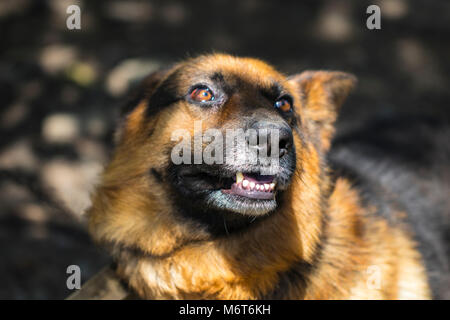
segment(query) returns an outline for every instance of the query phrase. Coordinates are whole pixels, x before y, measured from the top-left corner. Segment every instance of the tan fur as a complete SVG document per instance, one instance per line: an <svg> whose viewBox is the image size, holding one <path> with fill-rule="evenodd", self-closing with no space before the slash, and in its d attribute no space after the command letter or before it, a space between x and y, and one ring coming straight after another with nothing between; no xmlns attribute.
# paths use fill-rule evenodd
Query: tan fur
<svg viewBox="0 0 450 320"><path fill-rule="evenodd" d="M249 299L272 298L299 299L378 299L429 298L430 295L421 259L406 229L392 227L380 218L367 214L367 209L361 206L358 193L345 179L340 179L332 186L322 159L329 147L338 108L354 84L354 78L345 73L323 72L308 72L288 80L269 66L259 60L218 55L199 57L178 65L186 68L185 90L189 87L192 75L199 68L206 71L220 70L225 75L232 74L256 82L276 79L286 84L297 103L296 110L304 125L304 141L294 131L298 167L286 196L288 200L279 212L245 232L218 238L212 237L200 224L179 218L168 195L168 186L161 184L148 173L149 168L165 168L169 160L168 155L175 142L170 140L172 131L182 128L193 130L193 120L203 120L204 127L211 128L232 122L238 111L239 101L231 101L228 108L215 114L196 112L184 101L176 103L148 119L143 119L148 97L144 99L127 117L115 152L93 197L93 204L88 214L90 232L96 241L107 246L117 261L119 274L142 298L155 299ZM299 262L315 265L303 281L285 279L287 272L292 271ZM368 271L372 265L381 270L381 287L377 289L370 288ZM324 208L323 197L329 197ZM189 66L194 63L197 68L190 70ZM322 253L316 256L320 245ZM282 288L277 288L278 283L283 283Z"/></svg>

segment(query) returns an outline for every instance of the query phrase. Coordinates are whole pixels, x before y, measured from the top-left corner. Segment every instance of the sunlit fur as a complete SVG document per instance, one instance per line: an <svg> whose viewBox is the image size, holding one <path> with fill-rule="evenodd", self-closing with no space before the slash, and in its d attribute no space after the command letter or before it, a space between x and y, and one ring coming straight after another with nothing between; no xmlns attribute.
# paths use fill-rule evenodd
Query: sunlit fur
<svg viewBox="0 0 450 320"><path fill-rule="evenodd" d="M199 69L208 74L219 70L223 75L232 74L253 83L262 83L274 79L283 83L294 98L294 107L299 123L294 135L297 163L297 169L285 193L284 202L270 216L242 231L218 236L211 234L201 223L178 216L170 191L171 186L150 173L151 169L164 173L170 161L171 133L177 129L193 130L193 120L203 120L204 128L216 127L218 123L233 125L234 118L239 115L239 101L230 104L228 108L215 112L196 110L185 101L179 101L165 108L148 114L147 103L154 89L161 84L169 72L147 81L147 92L126 115L119 129L115 151L92 198L93 204L88 213L90 233L97 242L107 247L117 263L117 272L141 298L156 299L376 299L429 298L430 294L421 258L410 236L401 223L394 226L375 213L377 208L363 206L358 191L343 177L331 182L325 156L329 148L338 109L355 83L354 77L343 72L310 71L288 78L260 60L215 54L191 59L176 65L173 70L183 70L178 89L187 91ZM369 286L371 266L377 266L381 272L381 287L376 289Z"/></svg>

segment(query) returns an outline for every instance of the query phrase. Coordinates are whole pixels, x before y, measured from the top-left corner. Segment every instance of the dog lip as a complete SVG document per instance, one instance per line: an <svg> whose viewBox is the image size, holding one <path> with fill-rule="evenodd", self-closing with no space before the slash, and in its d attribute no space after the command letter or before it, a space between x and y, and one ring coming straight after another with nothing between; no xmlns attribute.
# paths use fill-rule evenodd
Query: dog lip
<svg viewBox="0 0 450 320"><path fill-rule="evenodd" d="M265 175L250 173L243 172L244 179L250 181L248 182L263 183L271 183L275 181L276 177L275 175Z"/></svg>
<svg viewBox="0 0 450 320"><path fill-rule="evenodd" d="M278 174L272 175L261 175L263 168L257 167L253 167L249 168L245 167L244 168L238 167L226 167L218 168L198 167L196 171L220 178L231 178L235 180L237 172L241 172L245 175L246 179L257 182L267 182L275 180Z"/></svg>
<svg viewBox="0 0 450 320"><path fill-rule="evenodd" d="M200 174L205 174L218 179L232 179L236 182L236 174L241 171L249 181L260 182L258 183L270 182L276 179L278 175L260 175L262 168L258 167L248 168L242 168L238 167L234 168L226 167L213 167L201 165L197 166L187 165L189 166L183 166L179 171L179 175L184 176L189 176L194 177Z"/></svg>

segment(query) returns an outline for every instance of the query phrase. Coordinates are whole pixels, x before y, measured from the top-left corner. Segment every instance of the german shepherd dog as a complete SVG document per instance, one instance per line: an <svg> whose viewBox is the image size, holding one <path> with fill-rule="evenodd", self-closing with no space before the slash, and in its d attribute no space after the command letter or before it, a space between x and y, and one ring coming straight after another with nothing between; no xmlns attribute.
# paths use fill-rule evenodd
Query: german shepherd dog
<svg viewBox="0 0 450 320"><path fill-rule="evenodd" d="M409 206L402 192L410 193L414 186L407 180L393 186L382 182L383 173L401 170L398 166L376 168L357 163L366 159L361 156L350 156L341 149L332 160L329 154L337 112L356 82L354 75L332 71L306 71L288 78L260 60L219 54L212 54L189 59L167 70L156 72L147 77L124 110L116 136L116 146L112 157L92 198L93 203L88 212L89 229L93 238L108 249L115 262L117 275L141 298L150 299L424 299L441 297L439 286L448 285L448 234L441 230L429 237L419 236L420 222L426 220L428 212L417 213L417 207ZM244 143L223 144L225 161L212 163L189 161L195 157L195 149L203 151L209 146L205 140L196 145L195 123L200 123L201 130L214 129L221 135L232 129L254 130L258 144L251 144L249 135L245 135ZM273 172L267 173L267 162L252 160L253 153L242 162L229 162L227 157L248 154L256 150L274 154L279 166ZM176 153L188 161L174 164L173 153L181 139L174 139L174 132L186 132L188 148ZM411 196L421 200L420 193ZM436 263L428 264L428 257ZM449 208L441 205L442 212Z"/></svg>

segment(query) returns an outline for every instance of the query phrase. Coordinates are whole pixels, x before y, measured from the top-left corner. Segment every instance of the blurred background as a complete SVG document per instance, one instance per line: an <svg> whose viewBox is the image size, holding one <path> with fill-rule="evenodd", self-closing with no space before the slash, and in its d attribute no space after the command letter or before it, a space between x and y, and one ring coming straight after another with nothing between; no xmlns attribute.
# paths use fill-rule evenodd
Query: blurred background
<svg viewBox="0 0 450 320"><path fill-rule="evenodd" d="M108 257L91 243L85 230L82 214L89 205L89 194L109 155L118 108L130 87L147 73L196 54L215 51L263 58L289 75L307 69L336 69L354 73L359 79L358 88L344 107L338 123L338 136L354 130L368 119L401 115L450 119L450 2L446 0L357 0L259 1L253 0L167 1L152 1L0 0L0 299L63 299L71 292L66 288L66 267L75 264L81 266L83 283L108 262ZM366 8L373 3L381 7L381 30L367 30L366 25ZM81 7L81 30L68 30L66 9L72 3Z"/></svg>

